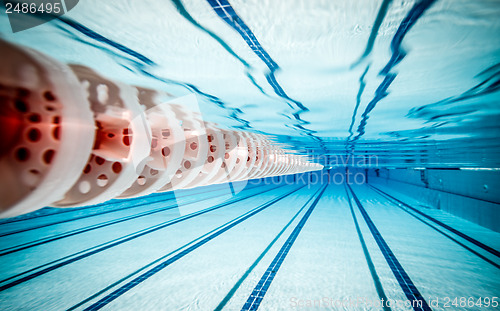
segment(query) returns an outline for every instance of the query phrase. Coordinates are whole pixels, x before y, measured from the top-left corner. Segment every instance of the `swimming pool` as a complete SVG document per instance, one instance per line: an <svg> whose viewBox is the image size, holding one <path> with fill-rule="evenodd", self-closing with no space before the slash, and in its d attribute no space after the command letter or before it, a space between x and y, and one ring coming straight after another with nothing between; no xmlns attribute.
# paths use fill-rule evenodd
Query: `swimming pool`
<svg viewBox="0 0 500 311"><path fill-rule="evenodd" d="M498 308L500 249L499 223L500 113L500 4L496 1L434 0L406 1L306 1L178 0L110 1L82 0L63 16L14 34L10 25L45 19L41 16L9 16L0 12L1 39L39 51L64 63L82 65L122 83L159 90L177 98L194 94L203 119L225 129L265 135L324 167L322 171L286 178L262 179L183 190L66 209L48 208L0 221L0 307L6 310L137 310L317 310L492 310Z"/></svg>
<svg viewBox="0 0 500 311"><path fill-rule="evenodd" d="M196 93L205 119L229 127L240 127L271 134L314 156L344 156L346 149L354 154L373 153L393 166L451 166L498 167L498 91L499 26L496 18L500 9L495 1L345 1L333 3L326 1L233 1L228 12L215 9L218 1L145 1L143 2L123 1L107 4L96 1L85 1L58 20L16 34L12 33L4 13L0 26L5 38L37 49L65 62L87 65L121 81L165 90L176 96ZM234 16L236 22L226 21L225 13ZM468 156L455 156L463 150L468 150Z"/></svg>

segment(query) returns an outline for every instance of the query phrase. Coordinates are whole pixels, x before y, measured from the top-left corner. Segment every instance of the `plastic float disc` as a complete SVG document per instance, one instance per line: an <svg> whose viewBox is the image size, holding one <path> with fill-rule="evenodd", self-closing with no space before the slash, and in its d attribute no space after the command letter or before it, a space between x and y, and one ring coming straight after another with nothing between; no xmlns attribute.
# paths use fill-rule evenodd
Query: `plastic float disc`
<svg viewBox="0 0 500 311"><path fill-rule="evenodd" d="M275 148L274 147L271 151L270 157L272 162L270 169L267 173L267 176L272 177L276 173L279 168L281 164L279 161L278 155L278 150Z"/></svg>
<svg viewBox="0 0 500 311"><path fill-rule="evenodd" d="M250 133L241 133L244 135L246 142L248 150L248 155L246 160L245 161L245 167L242 171L240 176L239 176L235 179L236 181L247 180L249 175L249 173L252 169L256 159L256 145L257 143L254 138Z"/></svg>
<svg viewBox="0 0 500 311"><path fill-rule="evenodd" d="M294 166L293 161L291 155L287 154L282 155L284 156L285 165L282 170L279 174L284 174L282 175L290 174L288 173L292 171L293 164Z"/></svg>
<svg viewBox="0 0 500 311"><path fill-rule="evenodd" d="M235 182L239 180L244 174L247 170L246 166L249 155L249 148L245 132L236 132L237 136L238 144L238 156L236 160L235 168L233 170L230 175L230 181Z"/></svg>
<svg viewBox="0 0 500 311"><path fill-rule="evenodd" d="M265 160L266 162L266 168L263 172L259 177L265 177L270 176L273 171L276 167L277 163L275 161L275 153L276 151L273 146L269 145L267 145L265 149L267 153Z"/></svg>
<svg viewBox="0 0 500 311"><path fill-rule="evenodd" d="M152 134L151 151L150 158L140 175L130 188L117 198L130 198L149 194L158 190L170 182L178 169L181 165L183 158L186 143L184 133L179 120L177 120L168 103L159 104L158 99L158 94L156 91L139 88L139 101L146 109L146 115L151 128Z"/></svg>
<svg viewBox="0 0 500 311"><path fill-rule="evenodd" d="M281 150L278 156L278 160L280 164L278 167L277 171L273 174L275 176L280 175L285 172L288 167L289 164L288 159L284 153Z"/></svg>
<svg viewBox="0 0 500 311"><path fill-rule="evenodd" d="M204 164L199 173L197 178L195 179L189 184L184 187L184 189L192 188L200 186L204 186L210 184L210 182L219 171L223 162L225 150L224 147L225 144L222 132L209 123L205 123L205 128L207 136L208 148L207 156Z"/></svg>
<svg viewBox="0 0 500 311"><path fill-rule="evenodd" d="M275 167L275 150L270 141L266 139L264 140L265 144L263 148L264 158L264 164L260 174L257 175L257 178L263 178L269 176L272 171Z"/></svg>
<svg viewBox="0 0 500 311"><path fill-rule="evenodd" d="M286 172L287 174L294 173L296 170L297 161L294 155L289 155L290 163L288 170Z"/></svg>
<svg viewBox="0 0 500 311"><path fill-rule="evenodd" d="M287 170L289 166L289 162L288 158L284 153L284 151L280 150L280 152L278 156L279 162L280 164L277 171L273 174L276 175L274 176L283 174Z"/></svg>
<svg viewBox="0 0 500 311"><path fill-rule="evenodd" d="M290 161L287 155L283 152L280 156L282 163L280 170L276 173L277 175L286 174L286 173L290 166Z"/></svg>
<svg viewBox="0 0 500 311"><path fill-rule="evenodd" d="M269 163L268 162L268 153L267 146L263 145L262 145L259 150L258 154L258 158L261 163L261 164L258 170L256 170L253 174L252 179L256 179L260 178L264 175L265 171L267 171Z"/></svg>
<svg viewBox="0 0 500 311"><path fill-rule="evenodd" d="M206 161L209 147L207 139L207 134L203 122L193 113L188 111L178 104L174 104L170 106L178 119L182 120L182 125L184 132L186 145L185 145L183 159L175 174L172 178L172 181L158 190L160 192L169 191L177 189L183 189L198 177Z"/></svg>
<svg viewBox="0 0 500 311"><path fill-rule="evenodd" d="M2 137L0 141L0 170L2 174L2 182L0 188L0 212L2 217L9 217L35 210L61 198L77 180L88 159L94 139L93 120L88 101L76 77L68 67L50 58L30 49L17 47L0 40L0 122Z"/></svg>
<svg viewBox="0 0 500 311"><path fill-rule="evenodd" d="M279 174L286 166L287 165L285 161L284 152L283 150L278 150L275 157L276 157L277 164L276 169L270 174L273 176L279 175Z"/></svg>
<svg viewBox="0 0 500 311"><path fill-rule="evenodd" d="M224 150L224 154L222 163L218 170L216 175L208 182L211 184L223 183L229 181L229 177L231 173L235 167L238 154L237 143L237 139L233 132L229 131L221 130L223 136L224 142L223 146Z"/></svg>
<svg viewBox="0 0 500 311"><path fill-rule="evenodd" d="M234 168L229 172L228 179L230 181L236 181L238 176L240 176L247 166L245 166L248 156L248 148L245 135L241 132L233 132L234 137L235 137L237 142L237 146L234 151L236 152Z"/></svg>
<svg viewBox="0 0 500 311"><path fill-rule="evenodd" d="M248 134L253 138L253 140L255 143L255 160L249 171L247 175L247 179L254 179L256 175L260 172L262 165L264 161L263 146L262 136L252 133Z"/></svg>
<svg viewBox="0 0 500 311"><path fill-rule="evenodd" d="M138 102L136 88L109 80L99 75L89 68L75 65L72 69L80 80L83 87L87 90L96 125L96 139L92 153L76 184L68 191L63 199L55 203L55 206L63 207L88 205L100 203L111 199L119 195L135 181L142 170L150 152L151 140L151 131L144 114Z"/></svg>

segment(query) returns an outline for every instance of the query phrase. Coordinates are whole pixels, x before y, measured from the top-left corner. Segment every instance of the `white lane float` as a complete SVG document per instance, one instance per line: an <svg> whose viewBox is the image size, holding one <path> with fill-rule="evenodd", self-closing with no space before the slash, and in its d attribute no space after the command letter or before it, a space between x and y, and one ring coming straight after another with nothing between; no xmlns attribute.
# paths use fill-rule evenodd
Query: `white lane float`
<svg viewBox="0 0 500 311"><path fill-rule="evenodd" d="M135 87L106 78L92 69L79 65L68 66L35 51L0 40L0 128L2 135L0 142L0 198L0 217L9 217L33 211L48 205L59 207L72 207L101 203L114 198L131 198L159 192L296 173L322 169L321 165L308 162L305 157L291 152L265 135L219 128L216 124L203 121L201 114L191 107L198 104L194 95L176 98L166 93L141 87Z"/></svg>

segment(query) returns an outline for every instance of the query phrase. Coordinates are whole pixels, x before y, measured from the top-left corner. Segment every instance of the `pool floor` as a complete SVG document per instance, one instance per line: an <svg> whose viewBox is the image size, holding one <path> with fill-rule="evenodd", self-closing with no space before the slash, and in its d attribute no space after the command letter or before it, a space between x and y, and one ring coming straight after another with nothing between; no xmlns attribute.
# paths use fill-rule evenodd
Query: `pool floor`
<svg viewBox="0 0 500 311"><path fill-rule="evenodd" d="M439 210L429 208L417 201L381 185L292 184L248 185L234 196L227 185L217 185L179 192L176 200L172 193L158 194L136 199L118 200L90 207L71 209L45 209L38 212L0 222L0 310L206 310L483 310L496 309L500 285L500 234Z"/></svg>

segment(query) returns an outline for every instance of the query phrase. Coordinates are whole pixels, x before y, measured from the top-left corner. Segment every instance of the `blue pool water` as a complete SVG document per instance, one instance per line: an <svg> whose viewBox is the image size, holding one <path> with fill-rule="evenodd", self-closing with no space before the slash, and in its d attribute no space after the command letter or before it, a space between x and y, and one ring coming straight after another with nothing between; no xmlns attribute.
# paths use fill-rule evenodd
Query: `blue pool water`
<svg viewBox="0 0 500 311"><path fill-rule="evenodd" d="M241 129L269 135L327 167L323 172L296 176L289 180L273 179L210 186L69 209L48 208L14 218L0 219L0 310L300 310L499 310L500 298L499 168L500 160L500 2L495 0L334 1L330 0L119 0L113 1L81 0L75 8L60 18L21 32L12 33L7 14L0 12L0 37L30 47L64 62L83 64L121 82L167 91L176 97L195 93L204 120L215 122L222 128ZM344 167L353 167L363 182L349 182ZM330 179L319 178L327 173Z"/></svg>
<svg viewBox="0 0 500 311"><path fill-rule="evenodd" d="M372 154L377 156L380 164L398 167L473 167L494 168L499 166L499 105L500 5L495 1L438 0L414 1L242 1L158 0L108 2L85 0L58 20L15 34L11 32L6 14L0 15L0 31L5 38L37 49L65 62L84 64L124 82L165 90L176 96L196 93L205 119L230 128L242 128L272 135L324 163L341 162L341 157Z"/></svg>
<svg viewBox="0 0 500 311"><path fill-rule="evenodd" d="M192 212L182 213L170 193L76 209L48 209L16 219L8 219L1 222L0 255L2 262L0 290L0 301L4 310L135 310L252 310L251 306L264 310L381 310L381 298L394 304L391 310L430 310L415 308L408 302L421 300L434 310L464 310L468 308L453 307L453 299L464 297L482 301L483 307L469 310L495 310L492 304L500 286L499 234L442 211L423 207L420 202L381 185L310 184L306 183L256 185L254 180L243 191L221 203L220 197L231 195L227 186L211 186L177 193L177 204L190 207ZM490 299L486 307L484 299ZM407 206L397 204L404 201Z"/></svg>

